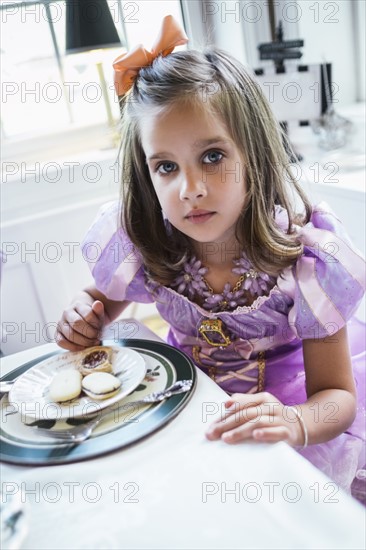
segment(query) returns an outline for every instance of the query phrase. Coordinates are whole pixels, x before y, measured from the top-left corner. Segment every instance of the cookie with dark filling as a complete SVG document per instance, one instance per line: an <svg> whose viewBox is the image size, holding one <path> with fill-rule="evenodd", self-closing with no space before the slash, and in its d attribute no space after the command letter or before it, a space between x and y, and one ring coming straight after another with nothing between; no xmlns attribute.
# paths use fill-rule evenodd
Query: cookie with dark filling
<svg viewBox="0 0 366 550"><path fill-rule="evenodd" d="M84 352L79 369L83 376L90 375L88 374L99 372L111 373L113 370L111 362L111 358L112 350L105 346L98 346L89 348Z"/></svg>
<svg viewBox="0 0 366 550"><path fill-rule="evenodd" d="M97 400L101 400L106 399L112 397L118 393L120 389L121 385L121 381L116 377L109 373L97 372L87 376L83 378L82 383L82 388L83 392L93 399Z"/></svg>

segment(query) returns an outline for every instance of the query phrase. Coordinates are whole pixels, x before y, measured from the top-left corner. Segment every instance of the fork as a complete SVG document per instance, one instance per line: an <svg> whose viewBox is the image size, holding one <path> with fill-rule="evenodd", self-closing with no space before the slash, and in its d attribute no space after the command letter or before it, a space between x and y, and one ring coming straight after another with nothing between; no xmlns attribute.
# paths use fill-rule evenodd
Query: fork
<svg viewBox="0 0 366 550"><path fill-rule="evenodd" d="M96 418L94 417L82 425L73 427L65 430L52 430L44 428L35 428L40 435L57 439L57 444L71 443L78 444L89 438L93 431L105 417L112 412L112 410L108 410ZM191 389L193 381L191 380L181 380L183 381L178 381L164 390L152 393L139 400L128 403L128 404L133 406L141 404L146 404L160 402L174 395L187 392ZM115 411L118 409L112 409Z"/></svg>

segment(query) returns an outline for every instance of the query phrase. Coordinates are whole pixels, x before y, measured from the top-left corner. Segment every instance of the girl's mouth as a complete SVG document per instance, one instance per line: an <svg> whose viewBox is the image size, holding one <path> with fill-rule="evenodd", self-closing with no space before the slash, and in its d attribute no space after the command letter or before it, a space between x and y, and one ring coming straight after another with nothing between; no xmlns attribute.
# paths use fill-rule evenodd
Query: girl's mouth
<svg viewBox="0 0 366 550"><path fill-rule="evenodd" d="M186 217L187 220L195 224L199 224L204 223L210 219L215 215L215 212L213 212L202 210L192 210Z"/></svg>

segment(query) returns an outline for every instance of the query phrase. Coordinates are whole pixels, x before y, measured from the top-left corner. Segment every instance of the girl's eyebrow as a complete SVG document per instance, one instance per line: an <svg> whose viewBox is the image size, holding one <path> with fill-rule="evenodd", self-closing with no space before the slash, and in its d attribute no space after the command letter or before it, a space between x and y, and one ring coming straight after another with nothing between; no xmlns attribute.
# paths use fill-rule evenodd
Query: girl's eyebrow
<svg viewBox="0 0 366 550"><path fill-rule="evenodd" d="M200 149L204 147L215 143L216 144L230 144L229 140L219 136L217 137L207 139L199 140L198 140L193 143L192 149L195 150ZM161 158L168 157L172 154L171 153L166 151L165 151L154 154L146 159L149 161Z"/></svg>
<svg viewBox="0 0 366 550"><path fill-rule="evenodd" d="M229 140L219 136L217 137L207 139L199 140L198 140L194 143L192 148L195 149L203 148L204 147L215 143L228 144Z"/></svg>

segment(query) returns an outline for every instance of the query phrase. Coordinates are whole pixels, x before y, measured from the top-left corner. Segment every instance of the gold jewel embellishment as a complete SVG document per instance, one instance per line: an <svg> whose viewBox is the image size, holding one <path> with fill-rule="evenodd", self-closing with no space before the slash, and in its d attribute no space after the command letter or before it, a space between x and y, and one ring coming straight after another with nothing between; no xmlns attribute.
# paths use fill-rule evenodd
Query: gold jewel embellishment
<svg viewBox="0 0 366 550"><path fill-rule="evenodd" d="M230 338L224 331L224 327L223 322L219 319L204 319L199 327L198 331L209 345L216 347L226 347L232 343Z"/></svg>
<svg viewBox="0 0 366 550"><path fill-rule="evenodd" d="M258 354L258 392L260 392L264 391L265 379L265 369L266 365L265 360L265 352L261 350Z"/></svg>

